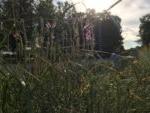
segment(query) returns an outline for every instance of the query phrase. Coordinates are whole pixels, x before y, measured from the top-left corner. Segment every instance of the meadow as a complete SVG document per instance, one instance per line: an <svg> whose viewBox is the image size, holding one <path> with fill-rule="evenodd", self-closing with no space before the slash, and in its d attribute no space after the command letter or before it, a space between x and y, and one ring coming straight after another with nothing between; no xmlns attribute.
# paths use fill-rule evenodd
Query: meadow
<svg viewBox="0 0 150 113"><path fill-rule="evenodd" d="M105 60L98 60L94 57L92 53L77 51L71 54L64 54L60 48L59 50L51 52L49 59L39 54L39 50L31 51L32 55L26 56L30 58L16 63L11 63L1 57L0 62L0 113L149 113L150 111L150 61L150 51L147 49L140 49L138 57L131 61L126 60L121 62L123 64L123 68L117 69L113 67L112 62Z"/></svg>

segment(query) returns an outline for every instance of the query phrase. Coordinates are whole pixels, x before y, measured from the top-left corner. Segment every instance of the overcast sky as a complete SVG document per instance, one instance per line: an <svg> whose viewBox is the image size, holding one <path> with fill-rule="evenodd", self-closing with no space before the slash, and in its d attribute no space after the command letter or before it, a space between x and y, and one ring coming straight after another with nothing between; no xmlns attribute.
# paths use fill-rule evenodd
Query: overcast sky
<svg viewBox="0 0 150 113"><path fill-rule="evenodd" d="M122 18L123 35L125 39L125 41L133 41L139 39L137 36L138 35L139 27L140 23L139 18L148 13L150 13L150 0L122 0L118 5L111 10L111 13L117 15ZM117 0L68 0L68 1L76 3L81 2L85 4L85 5L80 4L76 6L78 11L85 11L85 6L88 8L93 8L98 12L100 12L106 9Z"/></svg>

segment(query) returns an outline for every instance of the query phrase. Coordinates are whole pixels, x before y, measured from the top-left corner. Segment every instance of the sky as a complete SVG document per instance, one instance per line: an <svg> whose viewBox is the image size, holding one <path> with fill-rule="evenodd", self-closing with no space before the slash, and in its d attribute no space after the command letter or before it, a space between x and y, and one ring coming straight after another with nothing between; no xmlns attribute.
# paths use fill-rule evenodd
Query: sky
<svg viewBox="0 0 150 113"><path fill-rule="evenodd" d="M128 46L135 47L133 46L137 46L138 45L134 43L134 45L131 44L131 45L125 43L131 42L130 43L139 39L138 35L139 31L139 27L140 23L139 19L143 16L148 13L150 13L150 0L122 0L122 2L121 2L111 10L111 14L118 15L122 20L122 27L123 31L122 36L123 34L125 46L127 45L128 47L125 48L131 48ZM80 11L85 11L87 7L88 8L92 8L96 10L96 12L100 12L108 8L115 2L118 0L69 0L67 1L76 3L81 2L80 4L76 5L77 10Z"/></svg>

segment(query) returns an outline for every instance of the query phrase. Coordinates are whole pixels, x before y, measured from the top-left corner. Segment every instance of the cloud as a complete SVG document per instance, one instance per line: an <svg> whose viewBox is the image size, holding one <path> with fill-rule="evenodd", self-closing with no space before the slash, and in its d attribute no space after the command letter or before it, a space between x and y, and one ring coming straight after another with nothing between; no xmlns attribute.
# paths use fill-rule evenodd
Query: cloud
<svg viewBox="0 0 150 113"><path fill-rule="evenodd" d="M150 0L121 0L123 1L111 10L112 14L118 15L122 19L123 35L125 38L125 40L136 40L140 38L138 37L137 37L139 30L140 21L139 20L141 17L150 12ZM67 1L71 1L75 3L80 2L82 1L86 6L88 8L95 8L97 12L99 12L105 9L106 9L113 3L118 0L69 0ZM85 7L81 4L79 5L77 5L78 12L79 11L85 11Z"/></svg>
<svg viewBox="0 0 150 113"><path fill-rule="evenodd" d="M140 38L138 37L137 37L139 30L140 21L139 20L142 16L150 12L150 0L123 0L122 3L121 3L116 7L112 10L112 13L117 15L121 17L122 19L123 31L125 32L122 34L128 34L125 38L125 40L136 40Z"/></svg>

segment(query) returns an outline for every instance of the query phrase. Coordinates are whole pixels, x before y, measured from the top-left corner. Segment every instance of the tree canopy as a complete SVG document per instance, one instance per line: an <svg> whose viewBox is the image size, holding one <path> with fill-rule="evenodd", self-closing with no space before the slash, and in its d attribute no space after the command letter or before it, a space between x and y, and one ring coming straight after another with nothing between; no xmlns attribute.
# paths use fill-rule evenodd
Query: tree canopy
<svg viewBox="0 0 150 113"><path fill-rule="evenodd" d="M14 24L17 29L22 29L22 23L20 23L21 18L22 19L24 20L24 26L26 29L28 39L32 39L32 34L34 27L35 24L39 24L40 17L44 19L43 24L44 24L49 20L53 19L55 20L57 24L55 28L55 34L60 37L58 38L62 40L62 35L64 30L69 28L69 30L73 29L79 25L74 25L77 21L81 24L85 22L81 22L80 17L87 18L94 24L96 24L94 20L97 20L102 23L103 31L103 39L104 51L115 52L123 48L122 44L123 37L122 39L121 32L121 20L118 16L114 16L108 13L97 13L93 10L91 9L87 9L87 12L82 14L82 16L78 13L77 13L75 8L75 4L68 2L59 2L58 1L56 5L53 4L53 0L38 0L38 2L33 0L3 0L0 4L2 6L0 9L0 15L2 19L2 20L6 20L4 24L5 27L8 28L8 32L9 31L13 30L11 29ZM70 23L70 20L75 22ZM68 24L66 24L66 21L68 21ZM67 27L66 29L66 25L68 25ZM81 34L83 33L78 33Z"/></svg>
<svg viewBox="0 0 150 113"><path fill-rule="evenodd" d="M144 16L140 19L141 24L140 25L140 29L139 34L140 34L143 45L144 45L148 46L150 43L150 14L148 14Z"/></svg>
<svg viewBox="0 0 150 113"><path fill-rule="evenodd" d="M96 29L99 29L97 30L96 30L95 34L96 36L96 40L98 40L97 44L96 44L97 46L96 47L97 49L100 48L100 50L108 52L119 52L123 50L123 38L121 34L122 32L121 23L121 19L120 17L109 14L104 13L100 13L98 14L99 18L98 16L98 21L96 23ZM101 45L98 44L101 43ZM101 34L100 32L101 30ZM99 47L100 46L102 47Z"/></svg>

